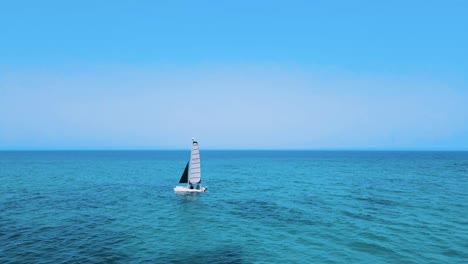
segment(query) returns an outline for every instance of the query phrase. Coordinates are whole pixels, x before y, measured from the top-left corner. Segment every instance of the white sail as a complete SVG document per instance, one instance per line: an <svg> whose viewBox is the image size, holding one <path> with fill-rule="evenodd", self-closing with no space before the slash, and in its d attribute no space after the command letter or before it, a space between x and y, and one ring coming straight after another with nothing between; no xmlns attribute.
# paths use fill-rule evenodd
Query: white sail
<svg viewBox="0 0 468 264"><path fill-rule="evenodd" d="M207 191L207 187L200 186L201 181L200 158L198 142L192 138L192 142L191 155L188 163L178 183L190 183L186 186L177 186L173 189L176 193L195 192L203 192Z"/></svg>
<svg viewBox="0 0 468 264"><path fill-rule="evenodd" d="M196 184L201 182L201 169L199 149L198 142L194 140L192 140L191 156L190 160L190 164L189 168L190 168L189 178L189 182L193 184Z"/></svg>

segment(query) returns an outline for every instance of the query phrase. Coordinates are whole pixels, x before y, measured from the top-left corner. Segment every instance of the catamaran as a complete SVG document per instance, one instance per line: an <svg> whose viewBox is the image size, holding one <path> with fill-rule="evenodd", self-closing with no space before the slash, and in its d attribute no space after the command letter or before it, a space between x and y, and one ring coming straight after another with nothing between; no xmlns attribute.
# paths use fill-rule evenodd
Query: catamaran
<svg viewBox="0 0 468 264"><path fill-rule="evenodd" d="M192 138L192 143L190 159L187 164L183 173L178 183L187 183L187 186L176 186L174 189L175 192L205 192L207 189L207 187L201 187L201 167L199 149L198 142Z"/></svg>

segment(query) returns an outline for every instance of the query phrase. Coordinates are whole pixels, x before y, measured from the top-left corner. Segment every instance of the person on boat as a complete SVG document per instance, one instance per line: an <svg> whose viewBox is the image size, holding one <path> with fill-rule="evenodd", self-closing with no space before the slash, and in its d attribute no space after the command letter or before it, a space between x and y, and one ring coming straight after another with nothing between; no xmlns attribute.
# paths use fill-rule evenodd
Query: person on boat
<svg viewBox="0 0 468 264"><path fill-rule="evenodd" d="M189 183L189 189L193 189L193 187L192 183Z"/></svg>
<svg viewBox="0 0 468 264"><path fill-rule="evenodd" d="M200 184L197 184L196 189L199 190L200 190Z"/></svg>

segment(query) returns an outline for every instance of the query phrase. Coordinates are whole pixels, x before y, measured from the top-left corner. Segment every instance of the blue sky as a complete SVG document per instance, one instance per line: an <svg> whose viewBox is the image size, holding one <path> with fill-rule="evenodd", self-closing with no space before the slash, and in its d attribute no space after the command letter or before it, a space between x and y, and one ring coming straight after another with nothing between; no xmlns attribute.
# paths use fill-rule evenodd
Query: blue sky
<svg viewBox="0 0 468 264"><path fill-rule="evenodd" d="M463 1L254 1L170 1L12 1L0 3L0 137L0 149L185 149L192 136L198 138L203 148L220 149L443 149L468 150L468 25L468 4Z"/></svg>

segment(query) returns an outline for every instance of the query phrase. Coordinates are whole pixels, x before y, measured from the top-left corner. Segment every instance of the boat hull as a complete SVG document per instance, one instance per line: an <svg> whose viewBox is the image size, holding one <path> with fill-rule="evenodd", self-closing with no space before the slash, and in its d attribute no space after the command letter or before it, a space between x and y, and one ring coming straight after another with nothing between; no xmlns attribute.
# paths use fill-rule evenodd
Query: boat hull
<svg viewBox="0 0 468 264"><path fill-rule="evenodd" d="M197 188L191 189L189 187L181 186L176 186L174 189L175 192L204 192L208 189L205 187L200 187L200 189L195 189Z"/></svg>

